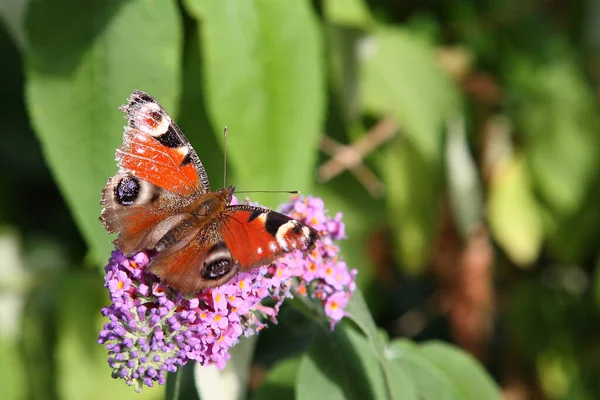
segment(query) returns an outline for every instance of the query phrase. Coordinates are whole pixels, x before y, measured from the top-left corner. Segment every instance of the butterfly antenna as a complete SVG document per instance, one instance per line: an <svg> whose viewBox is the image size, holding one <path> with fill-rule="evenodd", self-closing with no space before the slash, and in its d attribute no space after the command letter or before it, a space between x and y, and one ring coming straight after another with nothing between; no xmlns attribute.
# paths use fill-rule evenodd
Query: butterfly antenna
<svg viewBox="0 0 600 400"><path fill-rule="evenodd" d="M286 190L248 190L240 191L236 190L236 193L281 193L294 194L298 194L301 193L297 190L290 191Z"/></svg>
<svg viewBox="0 0 600 400"><path fill-rule="evenodd" d="M227 151L226 147L227 141L227 135L228 129L226 125L224 128L223 134L224 138L224 182L223 187L226 187L226 178L227 162L226 157L227 159Z"/></svg>

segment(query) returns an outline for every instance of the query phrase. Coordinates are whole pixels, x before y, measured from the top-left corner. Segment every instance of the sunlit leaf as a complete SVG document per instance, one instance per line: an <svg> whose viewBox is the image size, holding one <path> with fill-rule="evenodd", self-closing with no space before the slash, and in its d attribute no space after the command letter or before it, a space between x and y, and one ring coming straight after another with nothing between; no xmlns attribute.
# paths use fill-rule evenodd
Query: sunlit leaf
<svg viewBox="0 0 600 400"><path fill-rule="evenodd" d="M446 144L446 172L448 179L448 190L454 219L460 232L464 235L468 234L474 227L481 223L483 210L483 199L482 190L475 161L470 151L463 117L458 117L453 119L449 126Z"/></svg>
<svg viewBox="0 0 600 400"><path fill-rule="evenodd" d="M506 166L498 170L491 183L488 204L488 217L492 234L494 238L514 261L519 264L526 265L534 261L540 250L544 236L544 229L538 203L533 194L531 180L522 157L516 157L507 162Z"/></svg>
<svg viewBox="0 0 600 400"><path fill-rule="evenodd" d="M0 373L3 378L3 384L0 390L0 397L8 399L12 399L27 398L27 391L28 383L26 379L26 371L22 356L20 353L19 343L4 337L0 337Z"/></svg>
<svg viewBox="0 0 600 400"><path fill-rule="evenodd" d="M201 58L201 45L198 29L190 30L186 38L184 49L182 78L185 83L181 88L181 96L177 124L189 140L195 150L207 172L212 189L216 190L223 184L223 154L216 136L212 129L207 113L203 81L201 73L203 66ZM228 182L235 182L234 178L229 171Z"/></svg>
<svg viewBox="0 0 600 400"><path fill-rule="evenodd" d="M201 2L201 34L207 104L214 131L220 136L224 125L229 127L228 153L237 177L237 186L246 189L297 189L305 191L310 187L322 126L325 101L321 33L309 1L243 0L208 0ZM277 197L252 196L256 200L266 199L268 204L277 204ZM190 12L196 10L195 0L188 0Z"/></svg>
<svg viewBox="0 0 600 400"><path fill-rule="evenodd" d="M455 112L459 103L456 89L448 77L437 64L432 48L417 36L407 31L396 28L381 28L361 44L361 55L363 62L361 81L361 91L364 109L368 112L377 115L394 116L400 125L400 130L413 145L427 163L438 161L442 151L441 143L445 120Z"/></svg>
<svg viewBox="0 0 600 400"><path fill-rule="evenodd" d="M32 122L51 170L93 254L94 260L100 264L109 256L112 247L109 236L98 221L100 210L100 192L107 179L117 171L114 159L115 150L122 138L123 114L116 108L125 102L134 89L144 90L156 97L170 113L177 114L175 106L179 91L180 49L180 30L176 3L170 2L126 1L83 2L72 0L49 1L43 0L31 3L27 17L28 50L25 55L27 67L27 102Z"/></svg>
<svg viewBox="0 0 600 400"><path fill-rule="evenodd" d="M569 386L572 384L573 374L575 367L572 360L567 358L563 355L548 351L538 355L536 365L540 378L540 383L544 392L551 398L564 398L567 394L569 390Z"/></svg>
<svg viewBox="0 0 600 400"><path fill-rule="evenodd" d="M331 22L342 25L353 26L364 28L373 23L372 17L368 7L364 0L324 0L324 10L326 18Z"/></svg>
<svg viewBox="0 0 600 400"><path fill-rule="evenodd" d="M3 378L3 383L0 388L0 397L10 399L31 397L34 393L27 393L29 383L26 378L27 371L22 351L27 345L21 337L23 325L23 313L27 299L25 290L28 274L25 268L21 246L21 241L15 230L0 226L0 269L2 273L0 277L0 287L6 288L0 292L0 374Z"/></svg>

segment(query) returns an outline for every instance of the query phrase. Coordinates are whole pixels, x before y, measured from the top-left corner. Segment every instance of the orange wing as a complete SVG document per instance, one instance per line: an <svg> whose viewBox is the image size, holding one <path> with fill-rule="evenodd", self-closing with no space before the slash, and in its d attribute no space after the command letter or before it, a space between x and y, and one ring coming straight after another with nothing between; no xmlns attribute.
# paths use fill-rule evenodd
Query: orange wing
<svg viewBox="0 0 600 400"><path fill-rule="evenodd" d="M298 250L305 252L313 248L315 242L318 237L317 231L299 221L268 209L244 205L228 206L223 215L221 234L233 258L239 265L242 271L269 264L287 253Z"/></svg>
<svg viewBox="0 0 600 400"><path fill-rule="evenodd" d="M197 232L196 237L186 244L182 246L171 248L159 253L149 266L149 271L157 275L169 285L184 294L191 294L207 288L220 286L230 280L238 271L239 266L233 259L230 252L220 236L215 223Z"/></svg>
<svg viewBox="0 0 600 400"><path fill-rule="evenodd" d="M168 114L156 100L144 92L134 91L127 104L120 109L127 113L128 125L125 129L123 145L117 149L117 160L120 167L135 176L182 197L186 197L194 193L202 194L210 191L208 179L203 166L190 143Z"/></svg>
<svg viewBox="0 0 600 400"><path fill-rule="evenodd" d="M186 157L191 148L186 147L170 148L163 146L159 141L137 129L127 128L125 133L123 145L117 151L117 157L119 166L137 177L180 196L185 197L199 191L199 178L195 166Z"/></svg>

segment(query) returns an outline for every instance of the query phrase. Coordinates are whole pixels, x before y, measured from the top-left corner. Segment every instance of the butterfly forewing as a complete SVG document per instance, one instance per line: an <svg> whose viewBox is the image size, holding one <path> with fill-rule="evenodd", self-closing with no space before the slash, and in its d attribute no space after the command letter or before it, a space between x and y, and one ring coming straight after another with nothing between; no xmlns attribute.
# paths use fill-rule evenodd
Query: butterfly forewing
<svg viewBox="0 0 600 400"><path fill-rule="evenodd" d="M140 91L135 91L130 97L129 103L121 108L127 115L128 123L125 130L123 144L117 151L117 160L119 166L137 177L183 197L189 196L195 193L202 194L210 191L209 183L205 170L196 153L187 139L168 114L154 98Z"/></svg>

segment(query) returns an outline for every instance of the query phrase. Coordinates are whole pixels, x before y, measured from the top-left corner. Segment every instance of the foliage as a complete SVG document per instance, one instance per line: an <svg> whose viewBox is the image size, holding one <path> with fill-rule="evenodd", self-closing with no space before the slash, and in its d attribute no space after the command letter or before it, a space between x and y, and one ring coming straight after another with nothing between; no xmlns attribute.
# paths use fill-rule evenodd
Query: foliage
<svg viewBox="0 0 600 400"><path fill-rule="evenodd" d="M299 301L284 303L278 321L235 352L224 371L191 366L167 380L167 387L144 390L142 398L311 398L452 399L499 398L501 394L558 399L599 398L600 265L597 244L600 231L600 124L598 104L600 46L598 1L526 1L396 2L389 0L210 0L146 1L4 0L0 5L0 72L2 133L0 139L0 257L2 265L0 307L0 369L2 398L139 398L129 387L111 378L104 348L96 343L98 330L105 322L99 310L108 303L101 270L112 250L111 239L98 221L100 189L115 171L114 152L122 138L122 115L117 109L135 88L148 92L164 105L188 137L208 170L214 189L222 184L223 128L228 126L227 181L242 190L297 190L323 198L330 213L343 212L347 238L340 246L348 267L358 269L358 289L347 307L348 316L332 331ZM285 195L261 193L251 199L273 207L286 200ZM207 391L206 381L224 390Z"/></svg>

